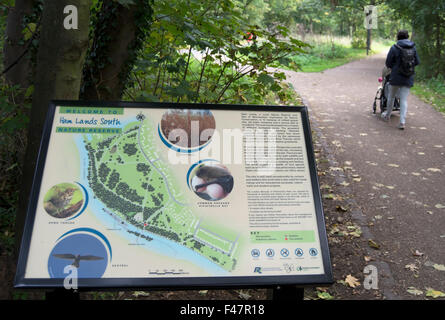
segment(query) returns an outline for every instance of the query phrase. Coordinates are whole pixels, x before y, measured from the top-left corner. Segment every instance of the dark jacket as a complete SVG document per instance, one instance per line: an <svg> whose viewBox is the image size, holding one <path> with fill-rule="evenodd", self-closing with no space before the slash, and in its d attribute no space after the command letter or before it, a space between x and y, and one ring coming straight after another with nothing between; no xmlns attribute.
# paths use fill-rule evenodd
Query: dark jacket
<svg viewBox="0 0 445 320"><path fill-rule="evenodd" d="M401 62L401 50L394 45L393 45L390 50L387 56L386 62L386 66L392 69L389 82L391 85L400 86L412 87L414 84L414 75L407 77L403 75L398 72ZM397 43L400 47L405 48L415 48L415 44L411 41L407 39L399 40ZM415 56L415 65L417 66L420 62L416 49Z"/></svg>

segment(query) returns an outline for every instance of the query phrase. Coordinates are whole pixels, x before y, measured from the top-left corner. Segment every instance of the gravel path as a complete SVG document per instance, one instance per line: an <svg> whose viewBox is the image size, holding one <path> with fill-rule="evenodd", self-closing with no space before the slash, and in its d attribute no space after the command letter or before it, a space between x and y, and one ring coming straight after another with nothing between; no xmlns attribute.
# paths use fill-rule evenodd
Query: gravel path
<svg viewBox="0 0 445 320"><path fill-rule="evenodd" d="M445 116L410 93L408 101L408 112L405 131L398 130L399 115L396 111L388 124L372 113L372 105L378 85L377 80L384 64L385 54L379 54L319 73L298 73L287 71L288 79L309 107L311 118L326 140L337 163L336 171L340 171L348 180L351 196L362 210L355 213L357 219L366 230L361 237L369 237L381 247L377 250L370 249L379 272L379 286L387 299L425 299L428 287L445 292L445 270L440 270L445 264ZM424 293L415 295L406 291L412 286Z"/></svg>

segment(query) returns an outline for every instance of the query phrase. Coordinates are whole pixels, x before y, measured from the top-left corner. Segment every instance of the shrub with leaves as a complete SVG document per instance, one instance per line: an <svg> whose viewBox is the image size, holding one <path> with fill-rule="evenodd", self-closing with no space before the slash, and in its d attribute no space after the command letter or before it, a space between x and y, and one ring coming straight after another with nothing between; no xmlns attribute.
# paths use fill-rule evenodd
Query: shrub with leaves
<svg viewBox="0 0 445 320"><path fill-rule="evenodd" d="M133 85L126 90L126 97L133 100L214 103L262 103L270 91L281 97L286 98L286 88L283 84L284 74L272 71L268 68L284 64L291 68L296 68L289 56L304 52L308 45L290 36L287 28L278 25L273 32L249 23L232 0L214 1L195 0L187 1L180 0L173 3L169 1L155 1L154 6L155 19L151 27L152 31L142 54L138 60L132 74Z"/></svg>

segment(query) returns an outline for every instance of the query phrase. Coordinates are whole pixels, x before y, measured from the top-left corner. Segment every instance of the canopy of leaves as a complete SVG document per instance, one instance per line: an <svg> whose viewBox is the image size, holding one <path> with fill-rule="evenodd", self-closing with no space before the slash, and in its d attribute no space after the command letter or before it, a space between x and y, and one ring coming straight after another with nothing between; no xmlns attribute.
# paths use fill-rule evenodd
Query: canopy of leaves
<svg viewBox="0 0 445 320"><path fill-rule="evenodd" d="M271 72L268 68L279 64L292 65L288 55L304 51L306 44L289 36L289 31L286 27L278 25L272 30L257 25L251 15L246 14L253 3L229 0L214 1L194 0L179 0L174 2L168 1L158 1L154 2L155 20L151 28L152 31L143 52L136 65L133 74L134 87L127 90L127 95L132 99L172 101L188 101L213 103L230 102L257 103L271 91L284 95L283 74Z"/></svg>

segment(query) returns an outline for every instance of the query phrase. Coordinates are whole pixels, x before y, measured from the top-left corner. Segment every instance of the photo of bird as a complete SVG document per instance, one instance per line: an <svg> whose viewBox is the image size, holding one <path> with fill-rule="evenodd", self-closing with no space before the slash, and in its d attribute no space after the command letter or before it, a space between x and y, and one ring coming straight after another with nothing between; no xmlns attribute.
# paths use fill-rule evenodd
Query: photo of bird
<svg viewBox="0 0 445 320"><path fill-rule="evenodd" d="M79 268L80 264L80 261L94 261L101 260L105 259L102 257L91 255L82 255L64 254L53 254L53 256L60 259L73 260L73 262L71 265L77 268Z"/></svg>

